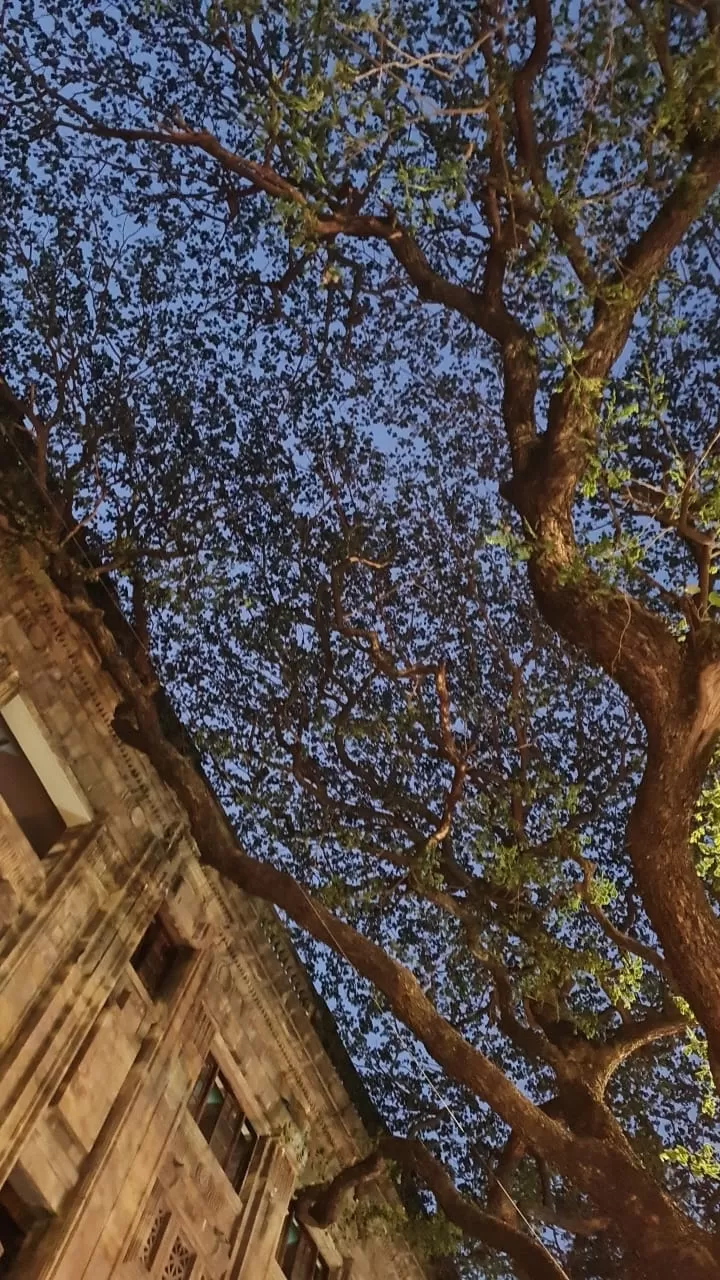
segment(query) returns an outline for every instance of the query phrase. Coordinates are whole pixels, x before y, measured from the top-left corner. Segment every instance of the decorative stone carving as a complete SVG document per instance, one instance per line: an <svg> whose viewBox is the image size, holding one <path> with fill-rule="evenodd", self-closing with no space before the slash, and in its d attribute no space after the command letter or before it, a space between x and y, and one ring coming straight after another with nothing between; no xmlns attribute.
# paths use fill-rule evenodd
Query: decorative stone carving
<svg viewBox="0 0 720 1280"><path fill-rule="evenodd" d="M232 993L235 982L235 977L231 961L227 958L222 957L216 962L213 969L213 976L223 992L227 995L233 994Z"/></svg>
<svg viewBox="0 0 720 1280"><path fill-rule="evenodd" d="M181 1236L177 1236L174 1242L167 1260L161 1274L163 1280L188 1280L196 1256L185 1243Z"/></svg>
<svg viewBox="0 0 720 1280"><path fill-rule="evenodd" d="M215 1218L220 1214L225 1206L225 1197L219 1192L217 1181L201 1161L195 1165L192 1177L205 1209L209 1218Z"/></svg>
<svg viewBox="0 0 720 1280"><path fill-rule="evenodd" d="M161 1172L161 1180L171 1193L170 1199L187 1221L193 1224L201 1241L205 1241L206 1229L212 1224L225 1238L232 1235L238 1217L239 1205L235 1192L207 1147L193 1120L185 1112L176 1131L171 1151ZM210 1234L203 1247L210 1248Z"/></svg>
<svg viewBox="0 0 720 1280"><path fill-rule="evenodd" d="M19 683L19 675L8 654L4 649L0 649L0 707L16 693Z"/></svg>
<svg viewBox="0 0 720 1280"><path fill-rule="evenodd" d="M169 1221L170 1214L163 1204L157 1206L148 1226L147 1232L140 1249L140 1259L148 1271L151 1269L161 1239Z"/></svg>
<svg viewBox="0 0 720 1280"><path fill-rule="evenodd" d="M0 926L6 928L14 922L20 907L18 896L10 881L4 877L0 877Z"/></svg>

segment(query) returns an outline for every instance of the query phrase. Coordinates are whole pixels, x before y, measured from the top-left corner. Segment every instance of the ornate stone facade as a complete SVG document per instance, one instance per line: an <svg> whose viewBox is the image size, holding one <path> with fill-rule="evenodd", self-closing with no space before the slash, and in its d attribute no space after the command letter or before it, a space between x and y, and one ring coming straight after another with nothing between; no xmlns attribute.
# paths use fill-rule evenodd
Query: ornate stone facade
<svg viewBox="0 0 720 1280"><path fill-rule="evenodd" d="M0 547L0 764L0 1243L0 1275L19 1280L278 1280L285 1274L349 1280L420 1280L424 1272L409 1251L385 1238L358 1242L351 1231L307 1232L287 1219L294 1188L360 1158L367 1148L363 1126L317 1032L313 994L274 914L221 882L199 864L183 813L142 756L117 741L109 726L117 697L89 642L30 555ZM17 771L29 765L41 784L51 827L33 828L15 795ZM391 1188L379 1186L372 1193L384 1206L395 1204Z"/></svg>

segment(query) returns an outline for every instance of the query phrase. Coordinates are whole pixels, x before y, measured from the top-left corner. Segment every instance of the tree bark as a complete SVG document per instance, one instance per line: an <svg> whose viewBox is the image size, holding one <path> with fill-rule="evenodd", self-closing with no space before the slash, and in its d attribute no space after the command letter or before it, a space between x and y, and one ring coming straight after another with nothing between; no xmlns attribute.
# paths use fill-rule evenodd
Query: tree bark
<svg viewBox="0 0 720 1280"><path fill-rule="evenodd" d="M120 650L100 611L91 605L67 555L55 559L54 574L121 693L123 714L115 727L127 730L129 708L138 722L129 733L132 745L143 749L163 781L172 789L187 814L190 827L203 860L246 892L280 908L313 937L334 950L382 993L394 1015L410 1029L452 1080L456 1080L488 1104L543 1159L583 1192L601 1211L612 1217L634 1269L652 1280L666 1268L682 1268L684 1280L715 1280L720 1270L720 1242L683 1215L637 1160L616 1125L593 1127L594 1132L581 1137L537 1107L497 1066L441 1016L411 973L384 950L315 901L291 875L245 853L213 793L193 762L172 745L163 731L151 693ZM578 1097L583 1092L583 1080L577 1079Z"/></svg>

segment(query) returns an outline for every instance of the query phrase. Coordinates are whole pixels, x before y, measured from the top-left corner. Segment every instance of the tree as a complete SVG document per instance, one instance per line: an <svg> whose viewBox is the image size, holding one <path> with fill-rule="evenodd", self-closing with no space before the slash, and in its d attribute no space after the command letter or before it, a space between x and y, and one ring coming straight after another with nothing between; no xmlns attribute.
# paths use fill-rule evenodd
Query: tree
<svg viewBox="0 0 720 1280"><path fill-rule="evenodd" d="M5 15L4 171L15 178L4 215L5 517L19 535L41 537L51 567L122 691L115 729L145 753L185 805L203 858L246 891L275 904L319 948L308 955L371 1065L376 1036L393 1067L395 1129L359 1167L303 1198L304 1212L325 1217L387 1157L427 1192L464 1234L458 1265L478 1269L499 1252L519 1276L646 1276L662 1267L706 1278L718 1272L712 1082L720 1071L719 785L713 756L720 724L717 533L720 436L711 406L720 368L717 332L720 16L714 3L577 7L560 3L419 5L183 3L152 11L132 0L99 11L49 1L42 16L18 0ZM170 688L241 845L157 692L156 671ZM402 1086L420 1070L424 1085L409 1101ZM396 1050L396 1021L413 1035Z"/></svg>

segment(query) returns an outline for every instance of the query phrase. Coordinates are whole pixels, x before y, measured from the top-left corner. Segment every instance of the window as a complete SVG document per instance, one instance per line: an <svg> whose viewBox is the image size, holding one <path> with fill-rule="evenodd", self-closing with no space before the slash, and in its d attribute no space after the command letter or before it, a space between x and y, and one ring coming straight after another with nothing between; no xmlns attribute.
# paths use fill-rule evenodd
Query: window
<svg viewBox="0 0 720 1280"><path fill-rule="evenodd" d="M287 1217L281 1237L277 1255L283 1274L290 1280L329 1280L330 1268L320 1254L318 1247L308 1231L291 1212Z"/></svg>
<svg viewBox="0 0 720 1280"><path fill-rule="evenodd" d="M39 856L43 856L59 838L66 828L66 824L7 724L4 717L0 712L0 793L26 838Z"/></svg>
<svg viewBox="0 0 720 1280"><path fill-rule="evenodd" d="M210 1149L235 1189L239 1189L245 1177L257 1140L257 1135L241 1108L228 1082L213 1057L209 1057L206 1061L190 1098L189 1109Z"/></svg>
<svg viewBox="0 0 720 1280"><path fill-rule="evenodd" d="M150 924L129 961L152 999L156 1000L167 994L180 963L190 950L178 945L171 936L157 915Z"/></svg>
<svg viewBox="0 0 720 1280"><path fill-rule="evenodd" d="M0 1194L0 1277L4 1277L9 1274L10 1268L22 1245L26 1234L5 1202L7 1188L3 1188Z"/></svg>
<svg viewBox="0 0 720 1280"><path fill-rule="evenodd" d="M0 1189L0 1277L10 1276L12 1265L20 1250L26 1237L38 1218L8 1181Z"/></svg>
<svg viewBox="0 0 720 1280"><path fill-rule="evenodd" d="M84 824L91 820L92 813L84 799L53 753L24 700L18 695L3 705L0 715L0 794L29 842L39 856L45 855L67 828Z"/></svg>

